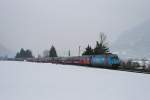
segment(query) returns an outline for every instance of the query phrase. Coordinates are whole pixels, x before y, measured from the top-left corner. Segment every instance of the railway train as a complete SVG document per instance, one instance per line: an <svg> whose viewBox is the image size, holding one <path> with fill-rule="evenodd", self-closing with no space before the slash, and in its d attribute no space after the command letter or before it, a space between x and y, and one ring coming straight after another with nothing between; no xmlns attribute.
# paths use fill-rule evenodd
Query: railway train
<svg viewBox="0 0 150 100"><path fill-rule="evenodd" d="M77 65L84 66L97 67L110 68L114 68L114 69L118 68L119 65L120 67L120 60L116 54L105 54L101 55L94 55L82 56L66 57L57 57L43 58L39 59L41 58L33 59L28 59L28 61L39 62L43 62L47 63L45 62L49 63L62 64Z"/></svg>

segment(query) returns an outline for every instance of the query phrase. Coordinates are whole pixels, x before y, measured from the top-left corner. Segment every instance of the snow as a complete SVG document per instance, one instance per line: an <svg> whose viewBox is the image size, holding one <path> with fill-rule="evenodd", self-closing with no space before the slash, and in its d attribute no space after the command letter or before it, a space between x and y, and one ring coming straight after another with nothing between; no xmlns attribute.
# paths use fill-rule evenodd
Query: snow
<svg viewBox="0 0 150 100"><path fill-rule="evenodd" d="M76 66L66 65L58 65L47 63L40 63L22 62L0 61L0 100L149 100L150 86L150 75L148 74L125 72L112 70L93 68L89 68Z"/></svg>

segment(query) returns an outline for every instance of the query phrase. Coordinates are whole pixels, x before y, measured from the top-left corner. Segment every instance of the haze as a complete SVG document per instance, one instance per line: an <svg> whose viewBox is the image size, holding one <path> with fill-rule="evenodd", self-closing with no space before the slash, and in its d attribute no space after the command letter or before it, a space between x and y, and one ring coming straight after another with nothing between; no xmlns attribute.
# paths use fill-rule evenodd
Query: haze
<svg viewBox="0 0 150 100"><path fill-rule="evenodd" d="M78 49L79 44L82 50L89 44L93 46L95 45L95 41L98 40L99 34L100 32L104 32L108 37L109 44L111 45L113 41L115 41L121 32L131 28L137 25L150 18L149 10L150 8L150 0L0 0L0 43L15 52L21 49L19 48L31 49L35 55L41 54L43 50L48 49L53 45L54 45L61 56L66 55L70 48L72 55L77 55Z"/></svg>

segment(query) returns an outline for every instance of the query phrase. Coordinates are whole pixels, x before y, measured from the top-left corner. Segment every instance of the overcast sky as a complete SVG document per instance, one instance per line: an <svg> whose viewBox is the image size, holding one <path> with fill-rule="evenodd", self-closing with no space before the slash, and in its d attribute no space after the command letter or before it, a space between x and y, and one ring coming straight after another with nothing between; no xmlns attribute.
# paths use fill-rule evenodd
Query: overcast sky
<svg viewBox="0 0 150 100"><path fill-rule="evenodd" d="M120 33L125 30L129 29L133 27L150 18L150 12L149 14L150 4L150 0L0 0L0 43L15 52L22 47L27 49L28 48L32 50L36 54L42 53L42 51L49 48L53 44L59 52L60 55L65 55L70 48L73 55L78 54L73 52L78 51L79 44L83 50L87 44L91 44L90 45L94 46L96 40L98 40L99 32L104 32L108 37L110 44L116 40Z"/></svg>

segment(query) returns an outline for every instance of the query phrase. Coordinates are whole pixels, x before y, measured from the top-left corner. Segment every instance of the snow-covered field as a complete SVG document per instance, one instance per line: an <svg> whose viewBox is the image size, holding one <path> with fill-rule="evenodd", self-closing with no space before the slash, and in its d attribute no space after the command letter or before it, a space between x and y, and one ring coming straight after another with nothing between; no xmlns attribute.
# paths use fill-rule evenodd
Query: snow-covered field
<svg viewBox="0 0 150 100"><path fill-rule="evenodd" d="M68 65L61 65L37 63L23 62L18 62L0 61L0 100L150 100L150 75L146 74L138 73L124 72L112 70L101 69L81 67Z"/></svg>

